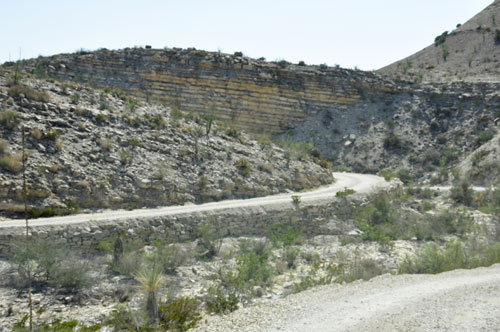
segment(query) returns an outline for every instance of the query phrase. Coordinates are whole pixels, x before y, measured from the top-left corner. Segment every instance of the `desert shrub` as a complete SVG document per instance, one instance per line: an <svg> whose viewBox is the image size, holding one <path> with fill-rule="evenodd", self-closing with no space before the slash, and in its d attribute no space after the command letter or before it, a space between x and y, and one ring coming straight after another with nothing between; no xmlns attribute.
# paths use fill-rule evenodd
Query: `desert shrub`
<svg viewBox="0 0 500 332"><path fill-rule="evenodd" d="M469 206L472 204L474 195L474 191L469 182L465 181L463 181L457 186L455 186L451 188L450 193L450 198L452 198L456 203L463 204L467 206Z"/></svg>
<svg viewBox="0 0 500 332"><path fill-rule="evenodd" d="M363 232L362 236L364 240L386 243L392 239L403 238L408 236L408 229L405 225L409 218L402 218L401 203L405 196L404 192L400 190L396 190L392 192L382 192L373 196L369 202L358 207L354 213L354 219L356 224Z"/></svg>
<svg viewBox="0 0 500 332"><path fill-rule="evenodd" d="M4 127L8 129L12 129L16 128L20 121L19 115L17 113L9 111L1 111L0 114L0 122Z"/></svg>
<svg viewBox="0 0 500 332"><path fill-rule="evenodd" d="M286 263L288 268L290 269L295 267L295 264L296 260L300 253L298 249L289 247L285 247L283 251L283 257Z"/></svg>
<svg viewBox="0 0 500 332"><path fill-rule="evenodd" d="M319 151L312 143L308 142L300 142L298 141L294 142L288 139L284 140L278 141L276 143L283 148L289 151L291 157L298 160L304 160L310 157L314 157L319 158L321 157Z"/></svg>
<svg viewBox="0 0 500 332"><path fill-rule="evenodd" d="M186 331L197 326L198 322L201 318L199 307L199 302L195 299L187 297L181 297L174 300L170 300L159 306L159 327L169 331Z"/></svg>
<svg viewBox="0 0 500 332"><path fill-rule="evenodd" d="M341 280L345 282L351 282L357 280L368 280L379 275L383 274L385 271L383 267L378 263L374 260L369 258L362 258L360 259L356 257L355 259L348 263L347 267L341 277Z"/></svg>
<svg viewBox="0 0 500 332"><path fill-rule="evenodd" d="M445 43L446 39L448 35L448 31L444 31L441 35L437 36L434 41L435 46L438 46Z"/></svg>
<svg viewBox="0 0 500 332"><path fill-rule="evenodd" d="M422 166L428 170L432 169L432 166L438 166L440 161L441 155L439 151L435 149L429 149L421 155L421 162Z"/></svg>
<svg viewBox="0 0 500 332"><path fill-rule="evenodd" d="M453 213L449 211L446 211L436 215L429 216L429 221L432 228L435 233L440 234L465 234L469 229L471 225L471 221L470 217L464 214L460 213Z"/></svg>
<svg viewBox="0 0 500 332"><path fill-rule="evenodd" d="M396 150L406 150L406 143L397 135L393 133L389 133L391 134L386 135L383 141L383 146L387 149Z"/></svg>
<svg viewBox="0 0 500 332"><path fill-rule="evenodd" d="M328 264L322 264L316 263L312 267L305 276L301 276L299 282L294 283L292 290L295 294L296 293L303 291L316 286L330 284L335 282L339 283L343 283L343 276L345 273L345 268L343 264L330 263Z"/></svg>
<svg viewBox="0 0 500 332"><path fill-rule="evenodd" d="M274 247L287 247L292 245L301 243L303 240L303 230L296 226L291 225L277 224L273 224L268 227L267 232L267 237L271 242Z"/></svg>
<svg viewBox="0 0 500 332"><path fill-rule="evenodd" d="M0 168L1 168L8 171L12 173L17 173L21 171L22 169L22 154L8 155L10 154L5 154L1 156L0 157Z"/></svg>
<svg viewBox="0 0 500 332"><path fill-rule="evenodd" d="M133 250L129 251L127 249L123 254L118 261L112 263L111 268L114 272L124 275L132 276L144 265L145 259L143 253L137 250Z"/></svg>
<svg viewBox="0 0 500 332"><path fill-rule="evenodd" d="M383 176L386 181L390 181L392 178L396 177L396 175L393 171L385 169L387 170L378 171L378 175Z"/></svg>
<svg viewBox="0 0 500 332"><path fill-rule="evenodd" d="M8 141L4 139L0 139L0 154L1 154L5 153L8 149Z"/></svg>
<svg viewBox="0 0 500 332"><path fill-rule="evenodd" d="M72 104L77 105L78 105L79 102L81 97L80 98L80 94L76 93L75 93L71 95L70 99Z"/></svg>
<svg viewBox="0 0 500 332"><path fill-rule="evenodd" d="M208 288L206 295L204 296L204 300L206 307L207 311L211 313L222 314L226 314L236 310L238 307L239 300L235 293L226 289L220 285L213 285Z"/></svg>
<svg viewBox="0 0 500 332"><path fill-rule="evenodd" d="M51 277L48 281L48 283L51 287L67 289L77 291L89 285L90 283L90 279L88 274L89 268L88 262L79 259L78 257L71 255L62 260L53 268Z"/></svg>
<svg viewBox="0 0 500 332"><path fill-rule="evenodd" d="M109 315L105 318L104 323L105 325L110 326L116 331L154 331L151 326L149 330L145 321L143 315L140 311L132 310L128 307L124 305L119 305L114 308Z"/></svg>
<svg viewBox="0 0 500 332"><path fill-rule="evenodd" d="M267 238L264 240L242 239L241 238L238 242L239 247L239 251L241 254L250 253L254 253L259 256L268 257L271 249L268 241Z"/></svg>
<svg viewBox="0 0 500 332"><path fill-rule="evenodd" d="M102 113L99 113L95 118L96 122L100 124L108 123L107 122L108 120L106 115Z"/></svg>
<svg viewBox="0 0 500 332"><path fill-rule="evenodd" d="M59 207L47 207L41 208L33 207L28 210L28 213L31 218L41 218L57 216L62 216L74 214L78 213L79 209L78 205L76 205L70 201L65 203L66 207L63 208ZM29 196L29 190L28 193Z"/></svg>
<svg viewBox="0 0 500 332"><path fill-rule="evenodd" d="M160 114L145 114L144 117L144 123L150 127L152 129L159 130L165 127L167 123L164 117Z"/></svg>
<svg viewBox="0 0 500 332"><path fill-rule="evenodd" d="M250 163L247 159L242 157L233 164L239 169L241 175L246 176L248 175L251 170L252 167Z"/></svg>
<svg viewBox="0 0 500 332"><path fill-rule="evenodd" d="M197 242L199 256L206 259L210 259L218 255L222 244L222 237L219 229L215 221L211 220L211 221L201 224L198 228L198 244Z"/></svg>
<svg viewBox="0 0 500 332"><path fill-rule="evenodd" d="M413 178L408 168L400 168L399 170L398 168L397 174L398 178L406 185L410 184L413 179Z"/></svg>
<svg viewBox="0 0 500 332"><path fill-rule="evenodd" d="M44 321L39 322L35 322L33 327L33 331L40 332L93 332L101 330L102 325L98 324L91 325L87 325L80 323L76 320L64 321L58 318L56 318L50 322ZM30 328L26 326L28 321L29 315L25 315L22 319L15 323L11 331L18 332L29 332Z"/></svg>
<svg viewBox="0 0 500 332"><path fill-rule="evenodd" d="M339 197L346 197L355 193L356 191L353 189L349 188L345 188L344 191L340 191L336 192L336 196Z"/></svg>
<svg viewBox="0 0 500 332"><path fill-rule="evenodd" d="M274 171L274 170L271 164L265 163L259 163L257 167L258 169L258 170L262 171L267 172L267 173L272 175Z"/></svg>
<svg viewBox="0 0 500 332"><path fill-rule="evenodd" d="M459 149L457 149L453 147L447 147L442 151L440 159L440 165L443 166L447 166L451 164L453 162L457 160L460 154L458 150Z"/></svg>
<svg viewBox="0 0 500 332"><path fill-rule="evenodd" d="M494 129L488 129L479 133L477 137L476 138L476 143L477 145L481 145L487 142L493 138L496 132Z"/></svg>
<svg viewBox="0 0 500 332"><path fill-rule="evenodd" d="M179 108L175 107L171 110L170 114L173 119L178 120L182 119L184 116L184 114Z"/></svg>
<svg viewBox="0 0 500 332"><path fill-rule="evenodd" d="M228 127L227 129L226 127L225 134L228 136L236 139L241 143L245 143L245 139L241 131L236 128L232 127Z"/></svg>
<svg viewBox="0 0 500 332"><path fill-rule="evenodd" d="M77 292L89 284L90 280L88 262L82 259L74 254L70 253L61 246L47 240L36 240L31 243L30 258L28 262L26 246L20 243L15 245L15 249L9 259L9 263L15 268L17 273L13 281L16 287L23 288L27 285L28 281L27 267L30 263L32 273L33 285L41 287L49 286L73 291Z"/></svg>
<svg viewBox="0 0 500 332"><path fill-rule="evenodd" d="M447 242L444 248L440 247L434 243L429 244L417 252L414 257L408 256L405 259L398 267L398 273L427 273L434 274L461 268L475 268L481 266L488 266L500 262L500 243L496 242L489 244L480 245L468 243L464 243L460 241Z"/></svg>
<svg viewBox="0 0 500 332"><path fill-rule="evenodd" d="M243 254L236 258L237 266L237 279L238 283L243 284L252 285L250 286L259 285L263 285L267 284L271 277L273 273L272 269L269 264L267 255L258 255L252 252Z"/></svg>
<svg viewBox="0 0 500 332"><path fill-rule="evenodd" d="M50 99L50 97L46 91L38 91L27 86L20 84L14 84L9 88L8 92L9 96L13 97L14 98L20 98L23 96L28 99L31 100L41 102L48 102Z"/></svg>
<svg viewBox="0 0 500 332"><path fill-rule="evenodd" d="M154 245L156 250L152 253L147 256L148 260L154 264L158 265L164 273L168 273L171 274L175 273L177 268L182 265L186 263L189 256L186 252L181 249L178 245L168 245L165 243L157 242L152 245Z"/></svg>

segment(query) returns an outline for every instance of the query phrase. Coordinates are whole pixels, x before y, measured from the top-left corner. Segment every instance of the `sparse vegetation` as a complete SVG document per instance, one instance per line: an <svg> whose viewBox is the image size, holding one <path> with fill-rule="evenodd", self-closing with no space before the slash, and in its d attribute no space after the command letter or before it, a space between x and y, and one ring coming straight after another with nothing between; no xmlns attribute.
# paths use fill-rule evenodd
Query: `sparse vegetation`
<svg viewBox="0 0 500 332"><path fill-rule="evenodd" d="M239 170L241 175L246 176L249 174L252 168L252 167L249 161L245 158L241 158L234 163L234 164Z"/></svg>
<svg viewBox="0 0 500 332"><path fill-rule="evenodd" d="M46 91L39 91L25 85L19 84L14 84L9 88L8 93L10 97L17 98L26 98L34 101L43 102L48 102L50 99L50 97Z"/></svg>
<svg viewBox="0 0 500 332"><path fill-rule="evenodd" d="M448 35L448 31L444 31L441 35L437 36L434 41L435 46L438 46L444 44Z"/></svg>
<svg viewBox="0 0 500 332"><path fill-rule="evenodd" d="M496 242L491 244L480 244L480 245L458 241L447 242L443 249L435 243L428 244L413 257L407 257L403 263L399 265L398 270L401 273L429 273L434 274L462 268L469 269L482 266L488 266L500 262L500 243Z"/></svg>

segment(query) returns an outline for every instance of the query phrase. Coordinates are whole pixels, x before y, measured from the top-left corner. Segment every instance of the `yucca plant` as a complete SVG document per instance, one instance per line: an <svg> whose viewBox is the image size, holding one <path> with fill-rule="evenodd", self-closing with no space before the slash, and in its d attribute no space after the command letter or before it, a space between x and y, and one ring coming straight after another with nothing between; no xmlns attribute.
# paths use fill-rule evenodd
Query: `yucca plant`
<svg viewBox="0 0 500 332"><path fill-rule="evenodd" d="M145 266L140 269L135 275L134 273L134 277L139 283L138 288L142 290L146 293L146 310L149 316L151 323L156 322L158 317L158 301L157 294L158 290L165 282L164 276L163 276L161 268L155 264L151 266Z"/></svg>

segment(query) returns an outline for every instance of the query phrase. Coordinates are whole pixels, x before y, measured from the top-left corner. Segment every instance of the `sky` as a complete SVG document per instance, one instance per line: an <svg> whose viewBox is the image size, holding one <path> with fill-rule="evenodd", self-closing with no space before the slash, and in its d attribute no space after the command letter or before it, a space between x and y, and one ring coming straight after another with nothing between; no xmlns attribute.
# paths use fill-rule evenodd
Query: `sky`
<svg viewBox="0 0 500 332"><path fill-rule="evenodd" d="M228 53L239 51L253 58L265 57L268 61L285 60L296 63L302 60L309 64L325 64L367 70L378 69L412 54L433 43L435 37L446 30L452 31L458 23L463 23L489 5L493 0L324 0L266 0L239 1L213 0L208 1L186 0L79 0L0 0L0 63L39 56L73 52L80 49L95 50L99 48L116 49L129 47L150 45L154 48L175 47L187 48L194 47L198 49Z"/></svg>

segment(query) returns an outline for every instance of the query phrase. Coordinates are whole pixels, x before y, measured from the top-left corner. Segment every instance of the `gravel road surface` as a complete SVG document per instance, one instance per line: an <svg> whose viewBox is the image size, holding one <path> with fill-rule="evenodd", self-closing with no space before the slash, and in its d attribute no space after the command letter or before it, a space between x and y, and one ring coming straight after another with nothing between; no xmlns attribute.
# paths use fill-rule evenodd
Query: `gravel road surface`
<svg viewBox="0 0 500 332"><path fill-rule="evenodd" d="M212 316L194 331L282 332L294 332L361 331L365 332L402 331L500 331L500 264L487 268L479 268L471 270L458 270L436 275L384 275L365 282L359 282L343 285L331 285L319 287L281 299L259 304L236 311L226 316Z"/></svg>
<svg viewBox="0 0 500 332"><path fill-rule="evenodd" d="M105 220L107 221L124 219L138 217L150 217L166 215L174 215L180 213L184 213L221 210L241 207L262 206L270 204L290 204L292 195L297 195L301 197L301 202L311 202L317 200L327 199L335 196L336 192L349 188L356 190L357 193L366 193L384 187L388 187L391 185L381 177L367 174L345 173L334 173L335 183L311 191L299 193L288 193L249 199L230 200L196 205L173 206L149 209L140 209L131 211L121 210L106 211L98 213L73 215L61 217L43 218L30 220L30 227L53 225L62 225L68 223L75 224L81 222ZM5 220L0 222L0 228L7 227L24 227L24 220Z"/></svg>

